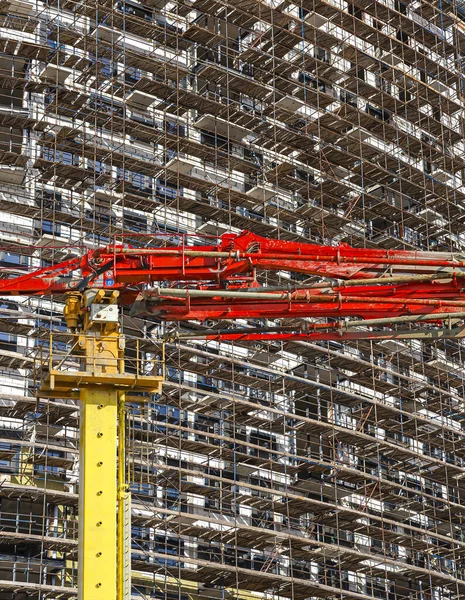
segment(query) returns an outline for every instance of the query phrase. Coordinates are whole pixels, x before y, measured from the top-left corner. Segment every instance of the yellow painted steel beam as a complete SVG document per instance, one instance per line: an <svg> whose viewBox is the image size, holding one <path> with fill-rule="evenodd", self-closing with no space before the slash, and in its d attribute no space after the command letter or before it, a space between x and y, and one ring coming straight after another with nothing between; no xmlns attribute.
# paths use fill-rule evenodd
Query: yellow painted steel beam
<svg viewBox="0 0 465 600"><path fill-rule="evenodd" d="M115 511L117 502L116 475L117 453L117 419L118 391L108 388L89 387L81 391L80 462L79 527L79 578L78 593L79 600L112 600L116 598L117 526Z"/></svg>
<svg viewBox="0 0 465 600"><path fill-rule="evenodd" d="M80 423L79 558L78 600L129 600L131 591L130 546L130 495L127 488L125 462L125 391L132 392L131 398L141 401L140 393L160 393L163 378L157 374L145 375L144 366L136 362L133 372L126 372L124 356L125 340L120 327L117 304L118 292L101 290L89 290L83 294L73 292L68 294L64 312L67 325L76 336L71 353L58 358L51 353L41 386L41 394L57 394L80 398ZM65 361L71 357L80 361L80 370L67 370ZM49 346L53 349L52 339Z"/></svg>
<svg viewBox="0 0 465 600"><path fill-rule="evenodd" d="M131 499L126 480L126 418L125 395L120 392L118 400L118 490L117 495L118 509L117 534L118 538L117 577L117 600L129 600L131 591Z"/></svg>

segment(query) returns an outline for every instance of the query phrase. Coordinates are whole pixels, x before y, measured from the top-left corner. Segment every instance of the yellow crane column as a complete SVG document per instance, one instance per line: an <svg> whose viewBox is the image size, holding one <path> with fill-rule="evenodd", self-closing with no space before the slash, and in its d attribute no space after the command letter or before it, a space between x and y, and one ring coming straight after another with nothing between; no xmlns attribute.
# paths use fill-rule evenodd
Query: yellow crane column
<svg viewBox="0 0 465 600"><path fill-rule="evenodd" d="M125 369L124 351L125 340L121 330L118 308L118 291L90 290L83 294L72 292L68 294L64 313L69 329L76 334L76 341L69 356L79 355L81 364L79 370L66 370L63 359L57 362L51 354L47 375L40 388L43 393L74 396L79 393L80 409L79 526L78 563L79 569L78 600L127 600L130 594L130 500L125 479L125 406L125 391L157 393L161 391L162 378L153 369L152 374L143 373L137 362L129 374ZM120 429L118 433L118 416Z"/></svg>
<svg viewBox="0 0 465 600"><path fill-rule="evenodd" d="M90 388L81 390L80 459L79 523L79 580L78 584L79 600L89 600L112 599L117 597L117 527L116 514L117 497L116 480L117 416L118 392L111 389Z"/></svg>
<svg viewBox="0 0 465 600"><path fill-rule="evenodd" d="M118 479L117 500L118 508L117 512L118 516L117 529L118 533L117 580L117 596L118 600L129 600L131 595L131 498L126 479L126 418L125 397L125 393L120 393L118 400Z"/></svg>

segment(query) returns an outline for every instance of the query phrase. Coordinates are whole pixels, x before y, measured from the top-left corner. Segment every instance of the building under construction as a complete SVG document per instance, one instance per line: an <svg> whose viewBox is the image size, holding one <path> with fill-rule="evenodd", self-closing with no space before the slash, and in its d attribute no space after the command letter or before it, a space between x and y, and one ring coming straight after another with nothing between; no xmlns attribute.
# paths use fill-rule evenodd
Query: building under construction
<svg viewBox="0 0 465 600"><path fill-rule="evenodd" d="M0 0L0 267L4 278L83 254L116 238L139 247L244 230L279 239L370 248L465 252L465 148L462 140L464 103L462 54L465 50L465 4L457 0L144 0ZM465 597L465 456L463 343L459 340L232 343L184 339L166 344L164 392L143 405L130 405L128 425L128 469L132 495L132 598L170 600L372 599L458 600ZM65 350L68 340L60 299L43 297L0 300L0 600L77 598L78 448L79 405L75 399L34 397L36 356ZM208 322L193 322L180 326L125 315L124 326L130 354L151 357L158 351L158 336L172 329L198 333L213 326ZM267 328L280 322L242 321L241 327ZM272 282L288 282L278 272Z"/></svg>

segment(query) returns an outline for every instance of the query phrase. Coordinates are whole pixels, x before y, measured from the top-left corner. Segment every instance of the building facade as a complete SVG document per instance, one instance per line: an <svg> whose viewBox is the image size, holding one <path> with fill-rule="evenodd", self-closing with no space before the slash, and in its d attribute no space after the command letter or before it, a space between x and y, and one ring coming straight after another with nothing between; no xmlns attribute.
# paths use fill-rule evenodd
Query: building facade
<svg viewBox="0 0 465 600"><path fill-rule="evenodd" d="M101 246L118 236L134 245L179 244L184 233L194 240L247 229L266 236L325 244L465 252L465 197L463 55L465 51L465 5L457 0L46 0L1 0L0 19L0 275L6 278ZM148 404L131 406L128 427L129 471L132 495L132 598L172 600L365 599L457 600L465 596L465 459L463 342L457 341L260 342L239 344L184 340L167 344L165 392ZM72 398L34 398L34 367L38 354L66 350L68 341L60 297L0 299L0 600L61 599L77 597L78 406ZM123 321L131 352L151 357L165 325L126 315ZM212 323L189 323L181 329L200 332ZM283 275L259 275L266 283L287 282ZM277 324L260 320L240 325L264 327Z"/></svg>

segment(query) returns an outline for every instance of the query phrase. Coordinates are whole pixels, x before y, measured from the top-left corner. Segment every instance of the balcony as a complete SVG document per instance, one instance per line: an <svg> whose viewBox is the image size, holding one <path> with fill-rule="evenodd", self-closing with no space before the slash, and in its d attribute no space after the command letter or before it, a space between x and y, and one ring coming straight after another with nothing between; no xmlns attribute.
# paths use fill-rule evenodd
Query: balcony
<svg viewBox="0 0 465 600"><path fill-rule="evenodd" d="M226 120L206 114L199 118L194 124L196 128L214 133L230 140L240 142L251 133L249 130Z"/></svg>
<svg viewBox="0 0 465 600"><path fill-rule="evenodd" d="M4 183L13 185L18 186L22 186L26 172L26 168L7 165L0 165L0 183Z"/></svg>
<svg viewBox="0 0 465 600"><path fill-rule="evenodd" d="M147 108L157 101L156 97L150 94L136 90L133 90L127 97L127 104L132 105L146 109Z"/></svg>

